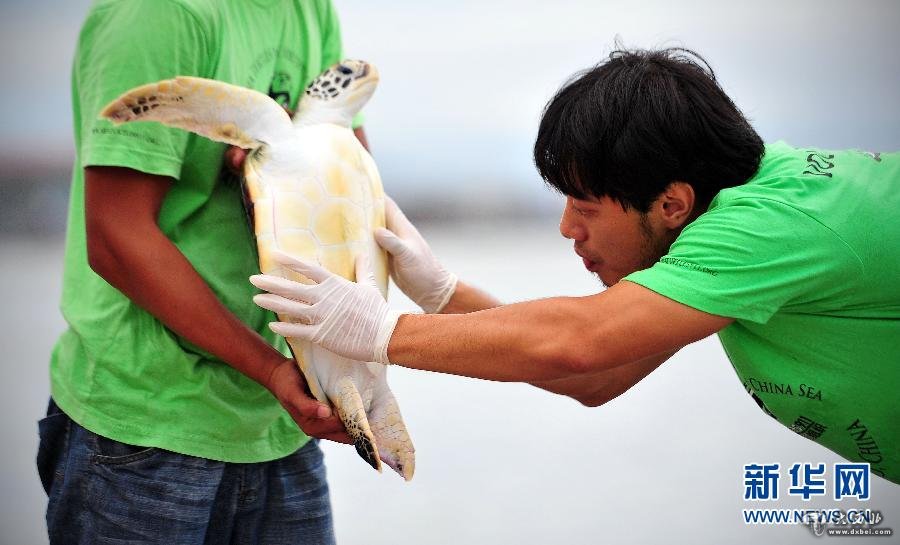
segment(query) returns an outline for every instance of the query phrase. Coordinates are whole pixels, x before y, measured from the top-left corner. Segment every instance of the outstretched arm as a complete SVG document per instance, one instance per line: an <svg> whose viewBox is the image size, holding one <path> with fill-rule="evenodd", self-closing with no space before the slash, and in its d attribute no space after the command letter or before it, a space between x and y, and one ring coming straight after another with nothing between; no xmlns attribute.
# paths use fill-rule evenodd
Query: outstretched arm
<svg viewBox="0 0 900 545"><path fill-rule="evenodd" d="M400 315L389 341L387 355L390 362L408 367L493 380L539 382L579 377L590 377L621 366L672 352L716 332L729 324L731 319L702 312L667 298L639 285L625 281L597 295L585 297L559 297L514 304L463 315Z"/></svg>
<svg viewBox="0 0 900 545"><path fill-rule="evenodd" d="M88 258L93 270L180 336L211 353L270 390L307 434L345 442L349 441L342 425L335 415L322 419L316 416L318 411L328 414L331 410L303 393L304 382L293 361L286 358L225 308L187 259L159 228L157 222L160 207L172 182L170 178L148 174L127 168L109 167L87 167L85 171L85 200Z"/></svg>
<svg viewBox="0 0 900 545"><path fill-rule="evenodd" d="M318 343L330 350L355 360L389 362L412 368L493 380L539 383L572 379L601 380L605 371L664 355L720 330L731 322L730 318L708 314L671 300L639 285L624 281L597 295L585 297L559 297L509 305L465 314L399 314L390 310L374 286L350 282L314 264L280 254L279 261L317 283L310 286L263 274L250 278L256 286L272 293L255 296L257 304L296 319L296 323L277 323L270 325L277 333ZM593 389L600 396L601 387L587 384L581 393L557 383L568 395L588 397ZM631 374L637 381L643 376L640 371Z"/></svg>
<svg viewBox="0 0 900 545"><path fill-rule="evenodd" d="M534 386L551 392L570 397L589 407L594 407L602 405L621 395L639 382L671 357L676 351L672 351L620 366L590 375L579 375L553 380L531 382Z"/></svg>

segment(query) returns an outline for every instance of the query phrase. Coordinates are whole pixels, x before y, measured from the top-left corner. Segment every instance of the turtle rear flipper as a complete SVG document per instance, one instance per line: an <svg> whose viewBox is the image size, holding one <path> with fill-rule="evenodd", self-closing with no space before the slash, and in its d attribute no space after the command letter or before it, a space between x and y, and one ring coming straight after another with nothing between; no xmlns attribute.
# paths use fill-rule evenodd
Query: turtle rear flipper
<svg viewBox="0 0 900 545"><path fill-rule="evenodd" d="M400 412L399 406L393 394L387 386L386 381L382 381L375 394L369 414L369 421L376 440L380 459L393 469L407 481L412 479L415 468L415 450Z"/></svg>
<svg viewBox="0 0 900 545"><path fill-rule="evenodd" d="M335 407L351 438L358 454L370 465L381 473L381 464L378 454L378 447L367 417L364 404L360 393L349 376L343 376L337 384L337 398L333 400Z"/></svg>

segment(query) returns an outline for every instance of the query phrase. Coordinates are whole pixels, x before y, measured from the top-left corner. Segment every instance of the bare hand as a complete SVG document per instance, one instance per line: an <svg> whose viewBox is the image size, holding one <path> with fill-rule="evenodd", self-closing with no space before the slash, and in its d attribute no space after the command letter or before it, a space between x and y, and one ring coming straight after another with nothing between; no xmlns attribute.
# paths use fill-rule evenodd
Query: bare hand
<svg viewBox="0 0 900 545"><path fill-rule="evenodd" d="M269 378L268 388L287 411L302 430L309 436L348 444L352 442L342 422L330 408L313 398L306 392L305 381L299 370L295 361L291 359L287 359L275 368Z"/></svg>
<svg viewBox="0 0 900 545"><path fill-rule="evenodd" d="M243 149L236 146L229 146L224 153L224 165L231 173L239 176L242 174L243 164L250 150Z"/></svg>

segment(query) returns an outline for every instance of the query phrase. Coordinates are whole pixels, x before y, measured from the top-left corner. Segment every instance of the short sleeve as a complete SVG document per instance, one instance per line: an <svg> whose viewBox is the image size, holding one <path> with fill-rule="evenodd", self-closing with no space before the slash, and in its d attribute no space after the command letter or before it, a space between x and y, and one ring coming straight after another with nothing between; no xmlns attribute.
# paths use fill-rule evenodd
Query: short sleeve
<svg viewBox="0 0 900 545"><path fill-rule="evenodd" d="M187 132L150 122L139 122L116 126L98 116L102 108L122 93L134 87L181 75L207 76L212 62L207 33L196 16L175 2L151 0L114 1L94 9L83 25L73 66L73 105L80 134L79 157L82 166L98 165L127 167L153 174L179 177L189 136Z"/></svg>
<svg viewBox="0 0 900 545"><path fill-rule="evenodd" d="M341 31L339 19L336 11L332 3L327 0L323 0L320 4L320 11L319 15L322 34L322 67L329 67L343 59L343 47Z"/></svg>
<svg viewBox="0 0 900 545"><path fill-rule="evenodd" d="M321 2L321 20L323 41L322 48L322 66L327 68L344 59L344 55L340 21L333 4L328 0ZM354 117L351 124L352 128L357 128L363 125L364 119L362 112L358 112Z"/></svg>
<svg viewBox="0 0 900 545"><path fill-rule="evenodd" d="M822 310L818 305L847 293L860 278L862 266L858 258L835 233L811 217L789 205L771 199L737 199L702 215L684 230L664 257L650 268L630 274L624 280L636 283L676 301L708 313L765 324L779 310L790 310L798 312Z"/></svg>

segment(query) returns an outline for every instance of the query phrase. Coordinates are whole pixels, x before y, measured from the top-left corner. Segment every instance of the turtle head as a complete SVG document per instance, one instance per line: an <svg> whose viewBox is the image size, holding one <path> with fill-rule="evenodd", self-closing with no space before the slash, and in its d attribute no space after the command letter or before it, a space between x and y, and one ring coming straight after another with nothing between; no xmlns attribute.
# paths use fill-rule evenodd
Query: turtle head
<svg viewBox="0 0 900 545"><path fill-rule="evenodd" d="M320 123L334 123L349 126L353 117L365 104L373 94L379 80L378 72L372 64L357 60L344 60L332 66L315 79L307 88L294 117L295 125L306 125Z"/></svg>

